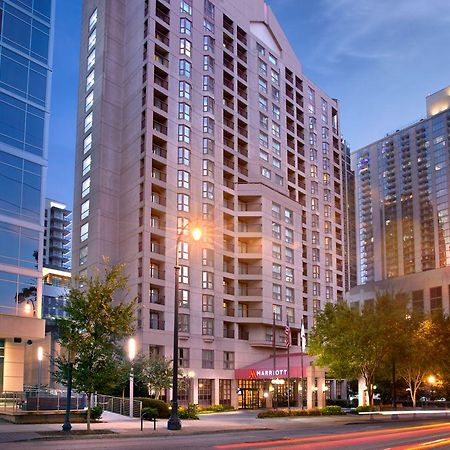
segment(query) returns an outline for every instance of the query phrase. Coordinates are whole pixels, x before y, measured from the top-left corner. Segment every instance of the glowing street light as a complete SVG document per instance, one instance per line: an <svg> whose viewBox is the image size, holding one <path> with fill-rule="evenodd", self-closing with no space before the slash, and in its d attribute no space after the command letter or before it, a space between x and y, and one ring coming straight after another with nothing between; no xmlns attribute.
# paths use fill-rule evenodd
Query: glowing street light
<svg viewBox="0 0 450 450"><path fill-rule="evenodd" d="M134 395L134 375L133 366L132 364L134 359L136 355L136 341L133 337L128 340L128 356L130 360L131 364L129 380L130 400L129 414L130 418L133 418L133 413L134 413L133 409Z"/></svg>
<svg viewBox="0 0 450 450"><path fill-rule="evenodd" d="M38 383L37 402L37 410L39 410L41 383L42 359L43 361L43 348L44 347L40 346L37 349L38 369Z"/></svg>

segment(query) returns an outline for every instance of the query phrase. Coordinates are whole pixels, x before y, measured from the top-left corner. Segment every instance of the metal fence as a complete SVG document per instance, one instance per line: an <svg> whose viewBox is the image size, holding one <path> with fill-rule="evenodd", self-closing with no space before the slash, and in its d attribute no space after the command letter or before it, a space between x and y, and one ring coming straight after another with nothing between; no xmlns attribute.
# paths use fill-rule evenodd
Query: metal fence
<svg viewBox="0 0 450 450"><path fill-rule="evenodd" d="M98 394L95 397L95 403L103 408L103 410L126 416L129 416L130 412L130 399L128 398L116 397ZM133 417L140 417L142 410L142 402L137 400L133 400Z"/></svg>

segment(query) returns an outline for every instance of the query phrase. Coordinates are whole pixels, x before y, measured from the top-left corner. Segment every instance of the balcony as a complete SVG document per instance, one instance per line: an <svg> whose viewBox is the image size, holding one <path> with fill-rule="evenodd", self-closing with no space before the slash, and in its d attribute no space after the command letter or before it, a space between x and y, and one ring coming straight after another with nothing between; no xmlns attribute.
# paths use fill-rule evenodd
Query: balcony
<svg viewBox="0 0 450 450"><path fill-rule="evenodd" d="M247 297L256 297L260 301L263 293L263 289L259 287L244 287L240 286L238 289L238 296L242 298Z"/></svg>

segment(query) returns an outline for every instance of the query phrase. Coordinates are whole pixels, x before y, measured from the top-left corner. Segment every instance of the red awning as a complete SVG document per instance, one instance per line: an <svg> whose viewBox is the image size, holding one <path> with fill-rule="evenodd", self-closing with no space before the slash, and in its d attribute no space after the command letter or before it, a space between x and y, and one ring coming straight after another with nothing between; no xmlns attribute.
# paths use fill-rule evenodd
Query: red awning
<svg viewBox="0 0 450 450"><path fill-rule="evenodd" d="M244 367L243 368L235 369L235 379L263 379L284 378L288 378L287 367L287 353L275 356L275 372L274 369L273 357L271 357ZM302 378L301 363L301 353L292 353L290 356L290 378ZM311 365L315 358L304 354L303 359L303 377L306 377L306 368Z"/></svg>

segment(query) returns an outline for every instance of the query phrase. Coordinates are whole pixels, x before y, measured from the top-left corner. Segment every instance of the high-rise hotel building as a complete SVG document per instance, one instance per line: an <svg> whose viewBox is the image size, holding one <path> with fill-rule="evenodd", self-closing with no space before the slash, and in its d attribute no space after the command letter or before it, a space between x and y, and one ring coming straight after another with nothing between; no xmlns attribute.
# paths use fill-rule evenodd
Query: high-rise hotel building
<svg viewBox="0 0 450 450"><path fill-rule="evenodd" d="M293 351L298 350L300 324L303 319L307 330L312 324L315 311L343 297L345 282L344 182L345 150L341 150L337 102L304 76L300 63L270 8L261 0L114 0L85 0L83 13L73 225L73 273L87 273L107 255L112 263L125 262L132 295L137 296L137 336L141 350L171 357L174 302L174 264L177 250L180 264L179 364L194 377L193 401L205 404L235 402L236 388L244 383L235 379L234 370L270 356L274 316L277 347L285 347L284 327L288 320L293 334ZM200 243L183 236L178 250L174 245L184 224L199 225L205 230Z"/></svg>
<svg viewBox="0 0 450 450"><path fill-rule="evenodd" d="M25 347L32 342L44 338L45 321L41 319L42 271L44 198L47 160L47 140L52 58L53 2L49 0L1 0L0 5L0 391L22 391L24 384L24 369Z"/></svg>
<svg viewBox="0 0 450 450"><path fill-rule="evenodd" d="M414 310L429 312L449 313L450 269L449 176L450 115L450 86L427 97L427 117L387 135L383 138L353 153L353 163L356 174L356 218L358 261L358 286L349 293L350 302L362 301L373 298L377 291L389 291L409 297Z"/></svg>

